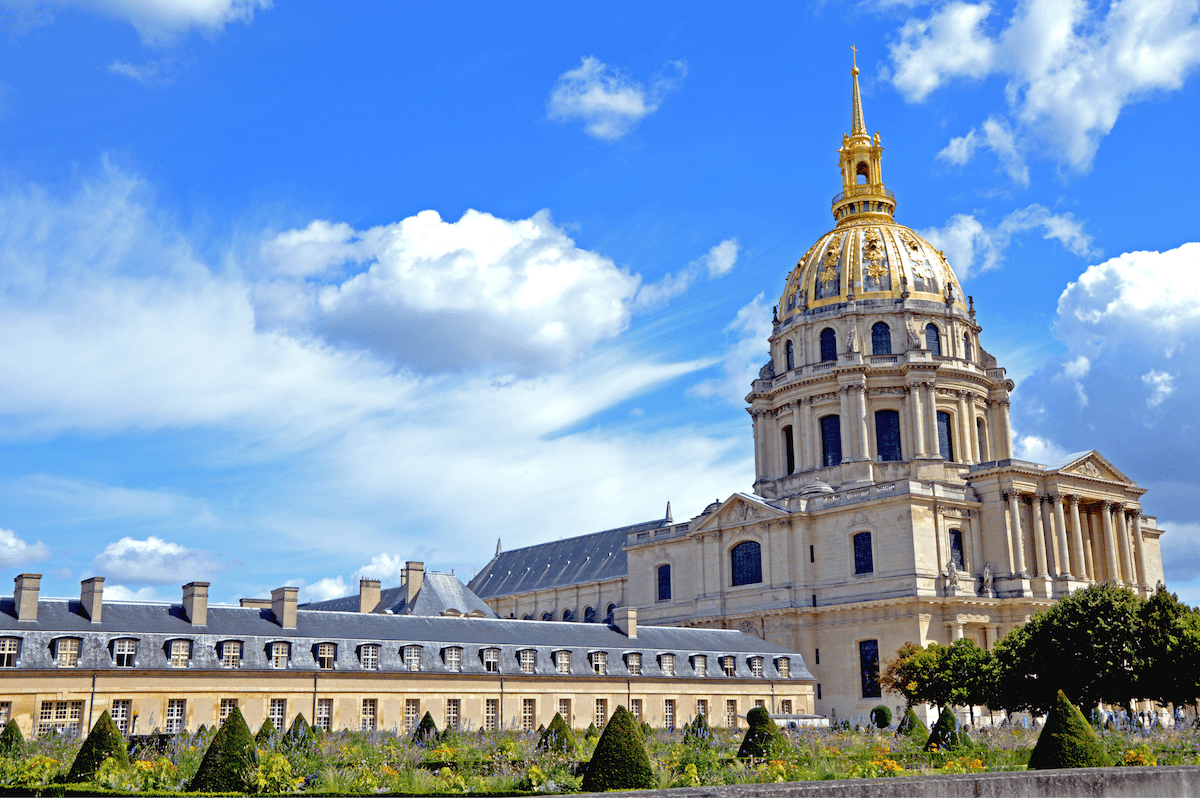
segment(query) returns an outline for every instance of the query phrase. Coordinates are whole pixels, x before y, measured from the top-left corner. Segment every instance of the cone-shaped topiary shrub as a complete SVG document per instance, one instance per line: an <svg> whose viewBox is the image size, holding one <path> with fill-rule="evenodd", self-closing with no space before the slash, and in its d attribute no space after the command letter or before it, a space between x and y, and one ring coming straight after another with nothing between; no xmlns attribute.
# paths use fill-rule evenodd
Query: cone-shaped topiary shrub
<svg viewBox="0 0 1200 800"><path fill-rule="evenodd" d="M961 732L959 722L950 707L941 707L938 719L931 732L924 749L928 751L936 749L942 751L958 749L969 743L969 738Z"/></svg>
<svg viewBox="0 0 1200 800"><path fill-rule="evenodd" d="M927 741L929 736L929 730L916 714L912 707L909 706L897 728L897 734L909 736L911 738L918 741Z"/></svg>
<svg viewBox="0 0 1200 800"><path fill-rule="evenodd" d="M553 751L563 753L573 752L574 746L574 737L573 733L560 714L556 713L549 726L543 732L536 747L542 751Z"/></svg>
<svg viewBox="0 0 1200 800"><path fill-rule="evenodd" d="M319 730L308 724L302 713L295 717L292 724L284 735L280 743L280 749L298 753L311 754L316 752L320 742L320 734Z"/></svg>
<svg viewBox="0 0 1200 800"><path fill-rule="evenodd" d="M595 792L652 788L656 785L653 771L636 721L623 705L618 707L608 722L583 775L582 788L583 792Z"/></svg>
<svg viewBox="0 0 1200 800"><path fill-rule="evenodd" d="M197 730L197 735L203 735L208 733L208 728L202 723Z"/></svg>
<svg viewBox="0 0 1200 800"><path fill-rule="evenodd" d="M98 767L109 757L113 757L122 765L128 764L128 754L123 736L112 720L106 709L95 724L80 749L68 773L67 782L72 783L86 782L92 779Z"/></svg>
<svg viewBox="0 0 1200 800"><path fill-rule="evenodd" d="M652 735L652 728L648 722L643 721L640 726L643 737L644 738L648 737Z"/></svg>
<svg viewBox="0 0 1200 800"><path fill-rule="evenodd" d="M239 710L235 707L221 726L206 751L199 767L189 786L190 792L229 792L241 794L251 793L253 786L250 778L257 767L257 752L250 731Z"/></svg>
<svg viewBox="0 0 1200 800"><path fill-rule="evenodd" d="M438 730L431 714L427 711L422 718L417 726L412 733L411 740L415 742L433 742L438 736Z"/></svg>
<svg viewBox="0 0 1200 800"><path fill-rule="evenodd" d="M706 720L704 716L697 714L693 721L684 727L684 737L685 741L689 741L693 739L698 739L702 741L706 741L710 739L709 728Z"/></svg>
<svg viewBox="0 0 1200 800"><path fill-rule="evenodd" d="M738 758L762 758L767 756L771 746L780 736L779 730L764 707L754 707L747 715L747 720L749 727L737 754Z"/></svg>
<svg viewBox="0 0 1200 800"><path fill-rule="evenodd" d="M585 738L589 738L598 737L600 734L593 723L588 726L585 732Z"/></svg>
<svg viewBox="0 0 1200 800"><path fill-rule="evenodd" d="M892 716L890 709L885 705L881 704L876 706L871 710L870 715L871 722L879 729L887 728L891 724Z"/></svg>
<svg viewBox="0 0 1200 800"><path fill-rule="evenodd" d="M0 736L0 757L17 758L23 754L25 743L19 727L16 721L10 719Z"/></svg>
<svg viewBox="0 0 1200 800"><path fill-rule="evenodd" d="M1077 707L1070 702L1061 689L1057 695L1056 702L1049 715L1031 755L1029 769L1043 769L1112 766L1112 762L1092 728Z"/></svg>
<svg viewBox="0 0 1200 800"><path fill-rule="evenodd" d="M258 748L265 749L269 747L273 744L273 739L277 739L278 732L273 723L270 717L267 717L260 729L254 738L255 743Z"/></svg>

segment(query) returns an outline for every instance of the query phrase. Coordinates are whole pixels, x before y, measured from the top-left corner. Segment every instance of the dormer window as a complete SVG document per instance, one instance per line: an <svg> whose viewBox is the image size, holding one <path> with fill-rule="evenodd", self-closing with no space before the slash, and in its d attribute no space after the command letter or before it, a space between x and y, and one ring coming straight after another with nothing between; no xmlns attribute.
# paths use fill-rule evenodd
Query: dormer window
<svg viewBox="0 0 1200 800"><path fill-rule="evenodd" d="M519 664L522 672L528 674L534 674L536 662L536 651L531 649L519 650Z"/></svg>
<svg viewBox="0 0 1200 800"><path fill-rule="evenodd" d="M724 656L720 658L720 664L723 674L727 677L734 677L736 673L736 659L732 656Z"/></svg>
<svg viewBox="0 0 1200 800"><path fill-rule="evenodd" d="M421 671L421 646L417 645L406 645L403 649L403 656L406 670L413 672Z"/></svg>
<svg viewBox="0 0 1200 800"><path fill-rule="evenodd" d="M754 677L760 678L764 677L764 661L763 657L753 656L748 661L751 673Z"/></svg>
<svg viewBox="0 0 1200 800"><path fill-rule="evenodd" d="M16 666L16 663L20 640L15 637L5 637L0 639L0 668L11 668Z"/></svg>
<svg viewBox="0 0 1200 800"><path fill-rule="evenodd" d="M370 670L379 670L379 664L380 646L377 644L364 644L360 646L360 662L363 669Z"/></svg>
<svg viewBox="0 0 1200 800"><path fill-rule="evenodd" d="M135 667L135 659L137 648L137 641L134 639L126 638L116 640L113 644L113 654L114 662L117 667L130 668Z"/></svg>
<svg viewBox="0 0 1200 800"><path fill-rule="evenodd" d="M554 653L554 658L557 671L560 674L570 674L571 670L570 661L571 663L570 652L565 650Z"/></svg>
<svg viewBox="0 0 1200 800"><path fill-rule="evenodd" d="M673 676L675 673L675 655L672 653L664 653L659 656L660 668L664 676Z"/></svg>
<svg viewBox="0 0 1200 800"><path fill-rule="evenodd" d="M269 658L271 667L277 669L282 669L287 668L290 655L290 645L286 642L276 642L269 645Z"/></svg>
<svg viewBox="0 0 1200 800"><path fill-rule="evenodd" d="M171 668L188 668L191 654L191 641L187 640L173 640L168 643L168 662Z"/></svg>
<svg viewBox="0 0 1200 800"><path fill-rule="evenodd" d="M220 658L222 666L226 668L233 669L240 668L242 660L242 643L239 641L227 641L220 644Z"/></svg>
<svg viewBox="0 0 1200 800"><path fill-rule="evenodd" d="M336 645L332 643L322 643L317 645L316 649L316 653L318 668L322 670L334 670L336 661Z"/></svg>
<svg viewBox="0 0 1200 800"><path fill-rule="evenodd" d="M590 653L591 664L595 674L600 675L607 675L607 653L602 651Z"/></svg>
<svg viewBox="0 0 1200 800"><path fill-rule="evenodd" d="M704 677L707 673L707 660L705 655L696 655L692 657L692 664L694 673L698 676Z"/></svg>
<svg viewBox="0 0 1200 800"><path fill-rule="evenodd" d="M630 675L642 675L642 658L641 653L628 653L626 656L626 664Z"/></svg>
<svg viewBox="0 0 1200 800"><path fill-rule="evenodd" d="M55 640L54 647L56 667L65 668L73 668L77 667L80 647L80 640L73 638L61 638Z"/></svg>
<svg viewBox="0 0 1200 800"><path fill-rule="evenodd" d="M462 648L458 647L446 647L443 652L444 661L448 671L453 672L460 672L462 667Z"/></svg>
<svg viewBox="0 0 1200 800"><path fill-rule="evenodd" d="M780 677L785 679L790 678L790 659L786 657L783 657L776 660L776 666L779 673Z"/></svg>
<svg viewBox="0 0 1200 800"><path fill-rule="evenodd" d="M500 673L500 650L495 648L483 649L482 655L482 659L485 671L491 673Z"/></svg>

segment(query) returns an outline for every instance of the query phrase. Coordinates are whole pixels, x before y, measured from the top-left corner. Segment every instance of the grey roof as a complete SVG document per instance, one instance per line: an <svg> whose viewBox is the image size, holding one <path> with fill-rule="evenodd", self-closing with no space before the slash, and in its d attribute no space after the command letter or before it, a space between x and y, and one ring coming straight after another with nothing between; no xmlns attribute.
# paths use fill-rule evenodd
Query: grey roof
<svg viewBox="0 0 1200 800"><path fill-rule="evenodd" d="M545 543L499 553L467 585L478 597L487 598L626 577L628 573L627 557L624 549L628 534L661 528L672 524L672 519L665 518Z"/></svg>
<svg viewBox="0 0 1200 800"><path fill-rule="evenodd" d="M1095 451L1090 450L1072 453L1055 460L1050 463L1043 465L1046 471L1055 471L1063 468L1076 461L1081 459Z"/></svg>
<svg viewBox="0 0 1200 800"><path fill-rule="evenodd" d="M456 611L464 615L475 612L486 617L496 618L497 614L454 575L435 572L425 572L421 588L410 606L407 601L407 593L405 585L382 590L380 602L374 609L374 613L382 613L386 610L399 615L424 616L441 616L448 611ZM359 595L345 597L299 605L297 609L326 612L339 611L357 613L359 609Z"/></svg>

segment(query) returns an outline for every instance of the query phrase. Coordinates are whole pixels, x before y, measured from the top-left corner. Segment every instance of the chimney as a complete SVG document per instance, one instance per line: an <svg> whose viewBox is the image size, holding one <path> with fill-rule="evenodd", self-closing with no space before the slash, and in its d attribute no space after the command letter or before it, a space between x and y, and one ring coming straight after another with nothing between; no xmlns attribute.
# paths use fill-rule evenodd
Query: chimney
<svg viewBox="0 0 1200 800"><path fill-rule="evenodd" d="M637 607L621 607L614 610L613 622L614 626L621 632L631 639L637 639Z"/></svg>
<svg viewBox="0 0 1200 800"><path fill-rule="evenodd" d="M81 582L81 602L84 612L92 623L101 623L103 587L105 579L101 577L92 577Z"/></svg>
<svg viewBox="0 0 1200 800"><path fill-rule="evenodd" d="M295 629L297 625L297 599L298 587L282 587L271 591L271 603L272 611L278 624L284 629Z"/></svg>
<svg viewBox="0 0 1200 800"><path fill-rule="evenodd" d="M360 580L359 605L359 613L372 613L379 604L381 597L381 585L379 580L369 579L364 578Z"/></svg>
<svg viewBox="0 0 1200 800"><path fill-rule="evenodd" d="M19 622L37 622L38 602L41 574L25 573L17 576L14 580L15 584L14 593L14 608Z"/></svg>
<svg viewBox="0 0 1200 800"><path fill-rule="evenodd" d="M408 561L403 572L406 589L406 602L411 604L422 587L423 583L424 569L424 562Z"/></svg>
<svg viewBox="0 0 1200 800"><path fill-rule="evenodd" d="M210 584L206 582L193 582L183 586L183 606L186 618L193 626L206 626L207 618L208 591Z"/></svg>

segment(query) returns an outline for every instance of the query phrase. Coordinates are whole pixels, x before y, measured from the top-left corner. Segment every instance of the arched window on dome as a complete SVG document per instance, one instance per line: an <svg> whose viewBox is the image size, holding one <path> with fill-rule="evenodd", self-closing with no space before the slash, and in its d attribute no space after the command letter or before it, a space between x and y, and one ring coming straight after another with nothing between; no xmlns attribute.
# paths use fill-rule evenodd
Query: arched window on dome
<svg viewBox="0 0 1200 800"><path fill-rule="evenodd" d="M836 334L832 328L824 328L820 334L820 340L821 362L837 361L837 351Z"/></svg>
<svg viewBox="0 0 1200 800"><path fill-rule="evenodd" d="M954 453L951 417L948 412L938 411L936 416L937 418L937 431L940 454L944 460L949 462L954 460Z"/></svg>
<svg viewBox="0 0 1200 800"><path fill-rule="evenodd" d="M609 604L607 608L606 616L604 620L605 624L613 624L616 607L616 604Z"/></svg>
<svg viewBox="0 0 1200 800"><path fill-rule="evenodd" d="M902 461L899 413L894 410L883 410L875 412L876 443L879 461Z"/></svg>
<svg viewBox="0 0 1200 800"><path fill-rule="evenodd" d="M880 321L875 323L872 327L872 355L888 355L892 354L892 346L889 326L884 322Z"/></svg>
<svg viewBox="0 0 1200 800"><path fill-rule="evenodd" d="M824 466L835 466L840 464L842 459L840 428L840 417L836 415L830 415L821 418L820 423L822 443L822 462Z"/></svg>
<svg viewBox="0 0 1200 800"><path fill-rule="evenodd" d="M926 348L934 355L938 356L942 355L940 344L940 340L939 331L936 325L930 323L925 327Z"/></svg>
<svg viewBox="0 0 1200 800"><path fill-rule="evenodd" d="M793 341L787 340L785 346L785 351L786 369L790 371L795 368L794 350Z"/></svg>
<svg viewBox="0 0 1200 800"><path fill-rule="evenodd" d="M964 334L963 339L963 355L964 359L969 361L973 360L973 350L971 340L969 334Z"/></svg>
<svg viewBox="0 0 1200 800"><path fill-rule="evenodd" d="M584 617L583 621L586 623L595 623L595 611L593 607L589 606L585 608Z"/></svg>
<svg viewBox="0 0 1200 800"><path fill-rule="evenodd" d="M553 617L553 612L549 611L543 613L542 618L543 621L552 621Z"/></svg>
<svg viewBox="0 0 1200 800"><path fill-rule="evenodd" d="M984 418L978 418L976 424L980 463L989 461L989 451L987 437L987 427Z"/></svg>
<svg viewBox="0 0 1200 800"><path fill-rule="evenodd" d="M574 617L573 612L569 609L565 609L562 614L562 621L566 622L570 622L574 621Z"/></svg>
<svg viewBox="0 0 1200 800"><path fill-rule="evenodd" d="M748 541L737 545L731 550L732 586L738 586L762 583L761 548L758 542Z"/></svg>

